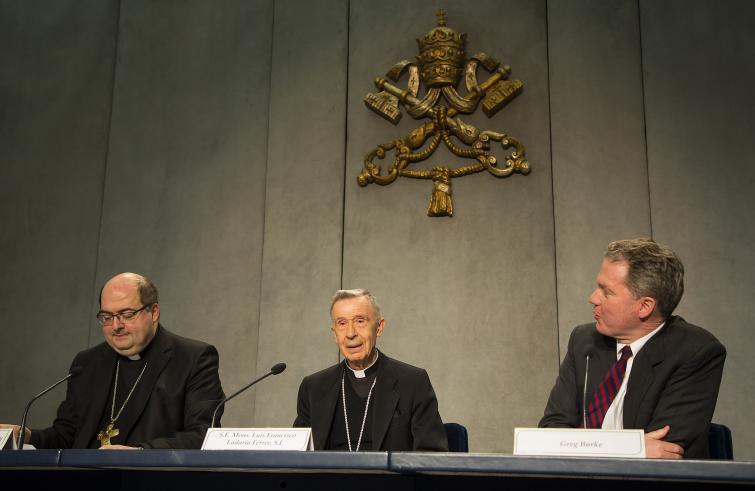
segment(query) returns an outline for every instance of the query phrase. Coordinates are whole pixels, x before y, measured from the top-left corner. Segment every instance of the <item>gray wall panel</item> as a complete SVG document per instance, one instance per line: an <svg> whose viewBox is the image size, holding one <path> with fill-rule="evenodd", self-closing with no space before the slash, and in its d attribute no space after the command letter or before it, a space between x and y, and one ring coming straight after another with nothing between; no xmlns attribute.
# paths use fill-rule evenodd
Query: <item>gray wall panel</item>
<svg viewBox="0 0 755 491"><path fill-rule="evenodd" d="M321 0L305 4L291 0L50 1L0 0L0 286L0 339L4 348L34 333L35 351L11 354L0 361L0 421L16 421L27 397L64 371L76 351L102 338L93 318L100 283L116 272L133 269L151 275L161 289L164 323L174 331L214 343L221 352L221 376L228 394L281 360L289 370L231 403L224 425L286 426L294 418L296 389L302 377L339 360L330 332L327 306L335 288L370 287L381 299L388 326L379 345L390 355L429 369L444 419L469 426L472 451L510 451L513 427L537 424L572 327L590 318L588 299L606 242L612 239L649 234L679 250L688 268L687 294L678 312L713 331L730 349L716 420L732 426L737 458L752 460L755 436L746 418L754 401L751 326L753 210L753 66L755 6L750 2L545 0L421 1ZM388 186L359 188L355 181L365 154L375 145L404 135L419 124L408 115L395 127L365 108L362 98L396 61L417 55L416 39L434 26L438 7L447 9L449 26L468 34L467 55L483 51L510 65L525 92L491 119L480 112L462 118L480 128L510 133L524 142L533 172L500 180L486 173L453 179L454 218L426 218L432 182L402 178ZM31 423L50 422L62 390L40 402ZM443 149L419 167L460 162Z"/></svg>
<svg viewBox="0 0 755 491"><path fill-rule="evenodd" d="M51 3L42 8L31 2L0 2L0 189L0 343L4 354L0 358L0 421L18 422L25 403L31 396L63 376L76 352L87 347L89 320L93 317L90 300L94 275L111 98L118 2L76 0ZM64 389L60 389L35 404L29 423L40 427L51 422Z"/></svg>
<svg viewBox="0 0 755 491"><path fill-rule="evenodd" d="M435 387L444 421L457 421L468 426L472 451L510 451L514 426L534 425L553 377L540 369L542 359L556 359L556 331L551 194L547 104L547 66L545 60L545 4L536 2L480 2L473 11L462 2L384 3L352 2L349 77L349 133L344 252L344 288L370 287L382 302L387 327L379 344L387 354L427 369ZM396 128L364 107L362 98L396 61L417 55L416 39L435 26L435 10L441 6L447 9L449 27L468 34L467 55L483 51L513 67L512 77L524 80L525 92L489 120L479 111L462 119L479 127L514 134L525 144L534 171L528 176L516 174L502 180L485 173L453 179L454 218L430 218L425 215L432 186L431 182L401 178L386 187L359 188L355 182L365 154L374 146L405 134L420 124L406 113ZM425 169L442 162L457 166L461 160L439 150L433 158L417 167ZM389 166L393 156L382 163ZM487 78L480 69L480 80ZM501 158L501 147L494 151Z"/></svg>
<svg viewBox="0 0 755 491"><path fill-rule="evenodd" d="M560 359L565 355L569 336L574 326L593 320L588 298L595 286L595 280L607 242L612 240L651 235L650 227L639 34L638 10L636 1L609 2L593 0L589 1L548 2L551 119L553 140L553 178L555 211Z"/></svg>
<svg viewBox="0 0 755 491"><path fill-rule="evenodd" d="M275 362L284 361L289 365L287 371L256 388L259 402L255 409L255 424L263 426L289 426L295 418L297 389L302 377L337 362L337 349L330 336L328 309L330 298L341 282L341 259L346 87L348 2L343 0L321 0L305 4L293 1L276 3L274 42L271 73L271 104L265 212L265 234L259 343L258 374L265 373Z"/></svg>
<svg viewBox="0 0 755 491"><path fill-rule="evenodd" d="M755 4L748 2L641 2L647 107L648 145L654 236L677 250L686 264L686 292L677 312L689 321L709 329L724 343L728 351L724 379L714 420L732 427L736 459L755 460L755 435L751 422L751 408L755 406L754 352L755 346L751 332L755 319L752 297L755 290L755 260L751 250L755 238L754 199L752 190L755 185L755 144L753 140L755 105L755 69L752 64L755 53Z"/></svg>
<svg viewBox="0 0 755 491"><path fill-rule="evenodd" d="M221 353L221 377L227 393L244 384L255 369L264 200L264 180L269 77L268 64L271 38L272 2L225 1L220 9L214 2L196 1L156 2L130 0L123 2L120 27L117 78L97 278L98 284L122 270L134 270L151 276L161 290L162 321L172 331L213 343ZM251 399L234 401L223 421L227 425L246 423L253 408Z"/></svg>

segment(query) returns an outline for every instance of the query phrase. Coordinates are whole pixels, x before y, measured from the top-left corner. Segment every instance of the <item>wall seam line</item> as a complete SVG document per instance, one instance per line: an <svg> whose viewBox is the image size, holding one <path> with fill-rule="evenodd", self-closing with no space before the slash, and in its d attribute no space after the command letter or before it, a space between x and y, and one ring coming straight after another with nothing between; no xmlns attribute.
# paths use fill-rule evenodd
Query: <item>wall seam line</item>
<svg viewBox="0 0 755 491"><path fill-rule="evenodd" d="M341 222L341 240L339 289L343 289L345 256L345 241L346 201L346 194L348 174L348 125L349 103L350 41L350 36L351 0L346 0L346 51L345 55L346 59L345 84L344 125L343 156L343 172ZM336 361L340 363L340 350L336 349Z"/></svg>
<svg viewBox="0 0 755 491"><path fill-rule="evenodd" d="M545 0L545 24L546 34L545 38L546 56L546 78L548 90L548 116L549 138L549 147L551 174L551 189L553 232L554 287L555 291L555 307L557 352L557 366L559 366L561 358L560 347L560 330L559 307L558 268L558 260L556 218L555 183L553 156L553 139L552 116L551 77L550 76L550 40L549 17L549 1Z"/></svg>
<svg viewBox="0 0 755 491"><path fill-rule="evenodd" d="M260 361L260 340L262 328L261 322L263 290L265 245L266 235L267 195L267 182L268 170L270 163L270 124L272 103L273 73L273 67L275 40L276 18L276 1L272 0L272 13L270 39L270 46L268 60L269 71L268 76L267 114L266 127L265 152L265 160L264 175L262 181L265 183L262 190L262 216L259 261L257 313L257 331L255 351L255 373L258 373ZM253 422L256 421L256 400L257 392L255 390L251 401L252 407Z"/></svg>
<svg viewBox="0 0 755 491"><path fill-rule="evenodd" d="M111 81L111 90L107 128L106 145L104 159L104 166L102 178L100 205L100 212L98 228L94 268L92 282L92 291L98 295L97 308L99 311L99 294L97 282L103 226L107 179L110 147L112 136L112 126L117 75L120 32L120 22L122 6L121 0L117 1L117 12L115 26L114 53L112 74ZM87 347L92 346L92 330L91 327L87 329Z"/></svg>
<svg viewBox="0 0 755 491"><path fill-rule="evenodd" d="M346 59L346 73L344 115L343 114L344 126L343 155L342 203L341 214L341 235L340 270L339 289L343 289L345 249L345 225L346 203L346 192L348 168L348 121L349 99L349 66L350 44L350 0L346 0L346 51L345 55Z"/></svg>
<svg viewBox="0 0 755 491"><path fill-rule="evenodd" d="M647 123L647 107L645 87L644 52L643 48L642 35L641 6L641 1L637 0L637 16L638 34L639 50L640 78L642 98L643 118L643 131L645 158L646 175L648 199L648 214L650 237L654 236L653 229L652 202L649 157Z"/></svg>

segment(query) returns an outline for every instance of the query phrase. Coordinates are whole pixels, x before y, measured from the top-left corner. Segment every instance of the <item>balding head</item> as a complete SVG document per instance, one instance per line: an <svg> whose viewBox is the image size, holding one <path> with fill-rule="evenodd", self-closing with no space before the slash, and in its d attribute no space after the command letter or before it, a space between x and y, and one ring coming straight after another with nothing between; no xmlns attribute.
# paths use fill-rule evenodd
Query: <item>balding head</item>
<svg viewBox="0 0 755 491"><path fill-rule="evenodd" d="M111 288L115 291L127 291L136 287L140 302L144 305L158 303L159 299L158 290L151 280L145 276L135 273L125 272L115 276L106 282L100 293L100 308L102 305L102 294L106 288Z"/></svg>
<svg viewBox="0 0 755 491"><path fill-rule="evenodd" d="M130 356L140 353L153 339L157 331L160 313L157 290L153 283L146 277L135 273L121 273L107 281L100 292L100 314L109 314L109 320L103 321L103 334L107 343L118 353L123 356Z"/></svg>

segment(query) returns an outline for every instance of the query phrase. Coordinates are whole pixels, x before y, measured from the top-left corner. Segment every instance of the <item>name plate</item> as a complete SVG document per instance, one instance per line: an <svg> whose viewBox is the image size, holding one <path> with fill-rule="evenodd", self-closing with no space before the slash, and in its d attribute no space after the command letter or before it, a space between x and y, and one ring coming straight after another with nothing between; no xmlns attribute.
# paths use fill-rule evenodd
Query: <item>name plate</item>
<svg viewBox="0 0 755 491"><path fill-rule="evenodd" d="M314 450L312 438L311 428L212 428L207 431L201 450L257 450L274 451L278 450L291 451L301 451Z"/></svg>
<svg viewBox="0 0 755 491"><path fill-rule="evenodd" d="M11 449L15 448L15 443L12 437L13 432L12 429L0 429L0 450L5 449Z"/></svg>
<svg viewBox="0 0 755 491"><path fill-rule="evenodd" d="M645 446L644 433L643 429L626 430L545 428L515 428L514 443L514 455L566 456L589 457L645 458Z"/></svg>

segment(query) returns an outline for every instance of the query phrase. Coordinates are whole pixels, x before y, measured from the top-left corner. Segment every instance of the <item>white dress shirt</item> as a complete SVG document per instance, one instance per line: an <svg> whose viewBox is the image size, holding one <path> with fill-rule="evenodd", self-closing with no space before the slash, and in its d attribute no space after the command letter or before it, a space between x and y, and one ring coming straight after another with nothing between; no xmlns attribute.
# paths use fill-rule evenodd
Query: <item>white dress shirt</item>
<svg viewBox="0 0 755 491"><path fill-rule="evenodd" d="M632 356L628 359L624 375L620 389L614 398L605 415L601 428L606 429L623 429L623 409L624 399L626 395L628 381L632 370L634 360L639 352L649 339L653 337L663 326L666 322L662 322L656 329L644 336L629 344L632 351ZM627 345L617 342L616 347L616 351L617 361L621 356L621 350Z"/></svg>

